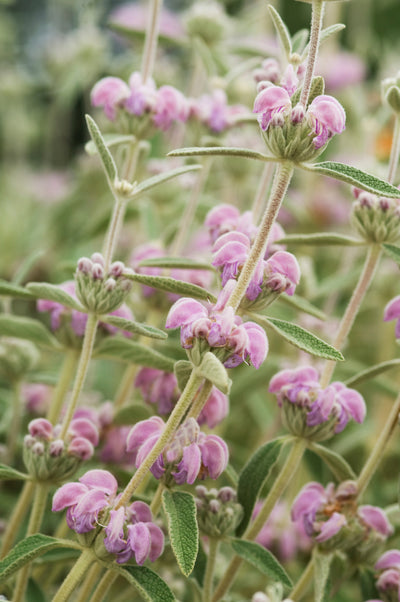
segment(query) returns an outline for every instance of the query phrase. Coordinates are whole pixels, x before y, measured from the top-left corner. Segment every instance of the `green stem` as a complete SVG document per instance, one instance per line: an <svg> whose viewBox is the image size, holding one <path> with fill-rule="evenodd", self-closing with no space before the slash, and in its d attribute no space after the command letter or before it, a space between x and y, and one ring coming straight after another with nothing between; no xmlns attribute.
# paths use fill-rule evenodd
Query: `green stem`
<svg viewBox="0 0 400 602"><path fill-rule="evenodd" d="M253 244L249 255L242 269L236 285L228 301L228 305L231 305L235 311L237 310L250 282L259 261L264 257L270 232L275 221L288 187L293 173L293 166L291 162L283 162L277 169L269 201L263 217L255 240Z"/></svg>
<svg viewBox="0 0 400 602"><path fill-rule="evenodd" d="M266 163L263 170L259 183L254 202L252 210L253 216L253 221L256 225L261 217L265 211L266 194L272 178L275 168L274 163Z"/></svg>
<svg viewBox="0 0 400 602"><path fill-rule="evenodd" d="M391 436L396 428L398 423L400 410L400 392L397 397L384 427L381 432L377 441L368 459L361 472L357 481L358 487L358 495L360 496L364 492L383 457L384 451L389 441Z"/></svg>
<svg viewBox="0 0 400 602"><path fill-rule="evenodd" d="M7 436L7 450L6 463L11 464L13 463L14 456L19 435L20 435L22 414L21 409L21 380L16 380L13 384L12 418L11 421Z"/></svg>
<svg viewBox="0 0 400 602"><path fill-rule="evenodd" d="M114 204L113 211L104 246L103 253L106 273L107 273L111 263L119 233L122 226L127 203L126 199L120 198L116 196Z"/></svg>
<svg viewBox="0 0 400 602"><path fill-rule="evenodd" d="M194 402L189 412L188 413L187 418L193 418L197 419L205 405L211 393L213 386L212 381L206 380L203 386L197 394L194 400Z"/></svg>
<svg viewBox="0 0 400 602"><path fill-rule="evenodd" d="M219 539L213 537L209 537L209 549L205 573L204 577L203 592L203 602L211 602L212 598L214 572L218 550L219 543Z"/></svg>
<svg viewBox="0 0 400 602"><path fill-rule="evenodd" d="M93 562L95 561L95 556L91 548L87 548L82 553L61 585L58 591L51 602L66 602L76 587L81 581Z"/></svg>
<svg viewBox="0 0 400 602"><path fill-rule="evenodd" d="M161 507L162 501L162 494L164 490L164 486L163 483L159 483L158 487L154 496L151 503L150 508L152 512L154 518L156 517Z"/></svg>
<svg viewBox="0 0 400 602"><path fill-rule="evenodd" d="M344 344L347 337L351 329L362 302L372 280L381 255L381 249L379 244L372 244L369 248L362 272L339 326L339 330L333 343L335 348L340 350ZM329 383L335 368L336 363L333 359L326 362L321 378L321 387L326 387Z"/></svg>
<svg viewBox="0 0 400 602"><path fill-rule="evenodd" d="M279 498L283 493L297 471L307 445L307 441L299 438L295 441L279 474L272 486L257 517L249 526L243 536L243 538L250 541L254 539L264 525ZM238 570L243 562L238 556L234 556L216 590L212 599L213 602L216 602L224 596L232 584Z"/></svg>
<svg viewBox="0 0 400 602"><path fill-rule="evenodd" d="M141 71L143 84L151 77L153 72L157 48L160 16L162 5L162 0L152 0L151 2L149 14L149 20L146 32L145 46L143 53Z"/></svg>
<svg viewBox="0 0 400 602"><path fill-rule="evenodd" d="M60 375L54 391L52 401L47 414L47 418L53 425L56 424L59 418L63 403L76 367L78 356L78 351L75 349L69 349L66 353Z"/></svg>
<svg viewBox="0 0 400 602"><path fill-rule="evenodd" d="M18 534L19 527L23 523L25 515L27 514L35 487L35 483L30 480L25 482L15 507L7 523L7 527L2 539L2 545L0 554L0 558L6 556Z"/></svg>
<svg viewBox="0 0 400 602"><path fill-rule="evenodd" d="M123 171L123 178L129 182L131 182L135 174L140 153L141 149L140 144L135 141L129 147L125 165Z"/></svg>
<svg viewBox="0 0 400 602"><path fill-rule="evenodd" d="M314 573L314 559L312 556L305 569L301 575L290 594L290 599L296 602L301 599L304 594L305 594L313 579Z"/></svg>
<svg viewBox="0 0 400 602"><path fill-rule="evenodd" d="M113 404L114 413L124 405L130 395L137 370L137 365L128 365L124 372Z"/></svg>
<svg viewBox="0 0 400 602"><path fill-rule="evenodd" d="M107 570L99 582L98 585L93 593L92 597L90 598L90 602L102 602L106 595L113 582L117 579L118 575L117 573L111 570Z"/></svg>
<svg viewBox="0 0 400 602"><path fill-rule="evenodd" d="M314 0L312 6L312 16L311 25L310 40L307 65L299 103L306 107L307 106L311 87L319 45L320 33L322 28L323 16L325 4L324 0Z"/></svg>
<svg viewBox="0 0 400 602"><path fill-rule="evenodd" d="M175 432L185 414L189 408L196 393L199 387L202 382L203 378L197 374L193 369L190 377L181 396L171 414L156 444L140 466L126 487L114 509L116 509L128 503L133 493L142 481L155 461Z"/></svg>
<svg viewBox="0 0 400 602"><path fill-rule="evenodd" d="M86 602L89 600L91 592L98 583L100 575L104 569L99 563L95 563L88 572L77 597L75 602Z"/></svg>
<svg viewBox="0 0 400 602"><path fill-rule="evenodd" d="M393 184L395 178L400 155L400 116L396 114L391 150L388 173L388 182Z"/></svg>
<svg viewBox="0 0 400 602"><path fill-rule="evenodd" d="M89 314L86 326L84 338L76 376L73 389L67 410L62 425L62 429L60 435L60 439L65 439L68 429L77 405L86 377L93 349L98 323L97 317L93 314Z"/></svg>

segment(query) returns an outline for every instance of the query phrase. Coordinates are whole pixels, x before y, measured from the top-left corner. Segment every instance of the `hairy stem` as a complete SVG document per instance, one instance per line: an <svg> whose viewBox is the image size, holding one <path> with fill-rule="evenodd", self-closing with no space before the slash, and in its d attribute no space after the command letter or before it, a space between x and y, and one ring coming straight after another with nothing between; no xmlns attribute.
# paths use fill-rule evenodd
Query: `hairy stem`
<svg viewBox="0 0 400 602"><path fill-rule="evenodd" d="M195 398L192 406L186 418L192 418L197 419L205 405L211 393L213 386L212 381L206 380L203 386L197 394Z"/></svg>
<svg viewBox="0 0 400 602"><path fill-rule="evenodd" d="M99 563L94 563L88 572L77 597L75 602L86 602L90 599L90 595L95 586L98 584L100 575L104 569Z"/></svg>
<svg viewBox="0 0 400 602"><path fill-rule="evenodd" d="M388 182L393 184L395 178L400 155L400 118L398 114L397 114L395 119L395 123L389 163L388 174Z"/></svg>
<svg viewBox="0 0 400 602"><path fill-rule="evenodd" d="M259 183L254 202L252 210L253 216L253 221L256 226L265 210L266 196L268 188L271 182L275 168L274 163L266 163L263 170Z"/></svg>
<svg viewBox="0 0 400 602"><path fill-rule="evenodd" d="M162 0L152 0L150 4L149 20L146 32L145 45L143 53L141 71L143 83L145 83L152 75L154 67L158 41L159 25L162 4Z"/></svg>
<svg viewBox="0 0 400 602"><path fill-rule="evenodd" d="M114 204L113 211L104 246L103 252L105 267L105 272L107 273L110 266L120 231L123 223L127 202L125 199L116 197Z"/></svg>
<svg viewBox="0 0 400 602"><path fill-rule="evenodd" d="M161 507L162 501L162 494L164 490L164 486L163 483L159 483L159 484L154 496L150 505L150 508L152 512L154 518L156 517Z"/></svg>
<svg viewBox="0 0 400 602"><path fill-rule="evenodd" d="M128 365L124 372L118 389L116 395L113 405L114 413L123 406L129 397L138 368L134 365Z"/></svg>
<svg viewBox="0 0 400 602"><path fill-rule="evenodd" d="M72 379L76 366L78 358L78 351L75 349L69 349L66 353L59 378L53 394L52 401L47 414L47 419L54 425L58 421L64 400Z"/></svg>
<svg viewBox="0 0 400 602"><path fill-rule="evenodd" d="M324 0L314 0L312 6L312 14L308 60L299 102L305 107L307 107L315 66L319 45L320 33L322 28L323 16L325 4Z"/></svg>
<svg viewBox="0 0 400 602"><path fill-rule="evenodd" d="M217 556L219 544L219 539L213 537L209 537L209 550L204 578L203 593L203 602L211 602L212 598L213 586L214 571L216 563Z"/></svg>
<svg viewBox="0 0 400 602"><path fill-rule="evenodd" d="M311 557L306 567L302 573L300 577L290 594L290 599L296 602L301 599L306 592L313 579L314 573L314 559L315 558Z"/></svg>
<svg viewBox="0 0 400 602"><path fill-rule="evenodd" d="M24 483L22 490L10 518L7 522L7 526L2 539L2 545L0 554L0 558L6 556L18 534L19 527L23 523L25 516L30 508L30 504L35 487L35 482L29 480Z"/></svg>
<svg viewBox="0 0 400 602"><path fill-rule="evenodd" d="M117 579L118 575L115 571L107 570L99 582L91 598L90 597L90 602L102 602L104 599L114 581Z"/></svg>
<svg viewBox="0 0 400 602"><path fill-rule="evenodd" d="M79 583L80 583L92 564L96 558L93 552L90 548L86 548L82 553L68 574L51 602L65 602L70 596Z"/></svg>
<svg viewBox="0 0 400 602"><path fill-rule="evenodd" d="M8 430L6 448L7 448L6 463L11 464L13 463L15 453L18 439L21 429L22 410L21 403L21 380L16 380L13 384L12 416L11 423Z"/></svg>

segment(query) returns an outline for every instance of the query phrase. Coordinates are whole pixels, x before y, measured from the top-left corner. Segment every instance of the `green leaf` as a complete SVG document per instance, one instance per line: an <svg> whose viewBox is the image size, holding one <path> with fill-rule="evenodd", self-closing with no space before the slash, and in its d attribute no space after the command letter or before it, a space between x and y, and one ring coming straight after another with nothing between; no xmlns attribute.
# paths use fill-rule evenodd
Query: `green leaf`
<svg viewBox="0 0 400 602"><path fill-rule="evenodd" d="M139 404L130 404L123 407L117 411L113 418L113 424L118 425L133 425L140 421L147 419L153 414L150 409L147 405Z"/></svg>
<svg viewBox="0 0 400 602"><path fill-rule="evenodd" d="M361 592L362 596L362 600L366 600L379 599L379 594L376 585L376 581L375 574L373 570L368 568L363 567L359 569L360 583Z"/></svg>
<svg viewBox="0 0 400 602"><path fill-rule="evenodd" d="M9 282L4 280L0 280L0 296L4 296L17 298L28 299L34 299L35 297L27 290L23 287Z"/></svg>
<svg viewBox="0 0 400 602"><path fill-rule="evenodd" d="M45 255L45 251L43 249L39 249L29 254L27 257L25 257L15 274L13 278L13 284L18 285L22 283L25 279L34 265Z"/></svg>
<svg viewBox="0 0 400 602"><path fill-rule="evenodd" d="M86 120L90 135L99 155L110 186L112 189L117 176L117 170L115 162L99 129L93 118L86 114Z"/></svg>
<svg viewBox="0 0 400 602"><path fill-rule="evenodd" d="M216 303L216 297L205 289L197 285L178 280L168 277L137 274L129 275L127 273L126 278L134 281L154 288L160 290L177 294L210 301Z"/></svg>
<svg viewBox="0 0 400 602"><path fill-rule="evenodd" d="M198 552L199 540L199 534L197 522L197 511L194 496L188 493L180 491L171 491L164 489L162 496L163 507L167 518L168 531L172 548L180 569L186 577L190 575L194 568Z"/></svg>
<svg viewBox="0 0 400 602"><path fill-rule="evenodd" d="M342 456L330 449L316 443L310 443L309 449L318 455L328 467L339 482L346 480L355 480L356 476L353 470L346 460Z"/></svg>
<svg viewBox="0 0 400 602"><path fill-rule="evenodd" d="M114 359L139 365L158 369L169 372L173 372L174 363L173 359L169 358L154 350L139 343L120 337L110 337L105 339L95 348L94 357Z"/></svg>
<svg viewBox="0 0 400 602"><path fill-rule="evenodd" d="M73 297L60 288L59 286L46 283L39 283L33 282L27 284L27 288L33 296L39 299L44 299L52 301L86 314L85 308Z"/></svg>
<svg viewBox="0 0 400 602"><path fill-rule="evenodd" d="M309 35L309 33L308 29L301 29L295 33L291 40L293 53L296 53L301 54L304 50L306 46Z"/></svg>
<svg viewBox="0 0 400 602"><path fill-rule="evenodd" d="M306 170L333 178L342 181L366 191L379 195L392 198L399 198L400 194L399 189L383 180L352 166L332 161L319 162L312 165L300 164L298 166Z"/></svg>
<svg viewBox="0 0 400 602"><path fill-rule="evenodd" d="M202 169L202 165L187 165L189 166L180 167L170 171L158 175L145 180L139 184L135 186L133 192L127 197L129 200L134 198L146 191L147 191L171 179L189 172L196 171Z"/></svg>
<svg viewBox="0 0 400 602"><path fill-rule="evenodd" d="M237 492L238 502L242 505L244 513L243 518L236 530L236 535L240 536L244 533L251 518L253 510L260 492L264 483L277 459L283 444L283 439L276 439L267 443L258 449L246 464L240 473Z"/></svg>
<svg viewBox="0 0 400 602"><path fill-rule="evenodd" d="M292 52L292 47L290 35L288 30L284 22L278 13L272 5L268 5L268 7L274 26L287 59L289 60Z"/></svg>
<svg viewBox="0 0 400 602"><path fill-rule="evenodd" d="M7 466L3 464L0 464L0 480L25 480L30 478L28 474L25 474L14 469L14 468Z"/></svg>
<svg viewBox="0 0 400 602"><path fill-rule="evenodd" d="M142 261L137 265L140 267L156 267L170 269L176 268L177 269L191 269L209 270L214 271L213 267L210 263L206 261L202 262L197 261L190 258L182 257L160 257L156 258L147 259Z"/></svg>
<svg viewBox="0 0 400 602"><path fill-rule="evenodd" d="M320 44L327 40L330 37L336 33L340 32L341 31L347 27L343 24L338 24L340 23L329 26L321 31L320 36L319 42ZM302 53L302 58L305 59L308 53L309 49L309 44L307 44L307 45ZM305 1L310 1L308 0L302 0Z"/></svg>
<svg viewBox="0 0 400 602"><path fill-rule="evenodd" d="M336 361L344 361L344 358L340 351L339 351L315 335L299 326L287 321L274 318L264 318L260 321L258 315L252 314L255 319L263 326L270 326L288 342L293 345L314 356Z"/></svg>
<svg viewBox="0 0 400 602"><path fill-rule="evenodd" d="M231 542L232 547L237 555L257 568L260 572L268 577L273 581L278 581L288 588L292 588L293 585L285 570L272 553L263 547L259 543L233 538Z"/></svg>
<svg viewBox="0 0 400 602"><path fill-rule="evenodd" d="M79 545L71 541L58 539L41 534L36 534L26 538L18 543L9 553L7 556L0 561L0 583L4 582L13 574L21 568L46 552L52 549L59 548L77 548Z"/></svg>
<svg viewBox="0 0 400 602"><path fill-rule="evenodd" d="M197 556L194 568L191 575L197 582L201 589L203 586L206 569L207 563L207 557L201 544L199 541L199 547Z"/></svg>
<svg viewBox="0 0 400 602"><path fill-rule="evenodd" d="M121 317L109 315L105 315L100 317L101 322L109 324L114 326L122 330L127 331L131 333L156 339L166 339L168 335L163 331L159 329L152 326L132 321Z"/></svg>
<svg viewBox="0 0 400 602"><path fill-rule="evenodd" d="M146 33L145 29L135 29L131 27L126 26L116 22L109 21L107 25L112 30L121 35L126 37L127 40L136 42L139 40L141 43ZM166 34L160 32L158 36L158 40L163 43L172 44L172 45L181 47L187 45L187 40L180 36L176 37L169 36Z"/></svg>
<svg viewBox="0 0 400 602"><path fill-rule="evenodd" d="M325 602L326 596L326 589L328 586L328 582L330 570L331 563L333 558L333 554L327 554L321 553L316 550L313 556L314 562L314 602Z"/></svg>
<svg viewBox="0 0 400 602"><path fill-rule="evenodd" d="M365 246L367 243L363 240L349 236L330 232L328 233L298 234L287 235L278 241L279 244L298 244L318 246Z"/></svg>
<svg viewBox="0 0 400 602"><path fill-rule="evenodd" d="M190 377L193 367L192 363L186 360L178 360L174 365L174 371L178 384L179 390L183 391Z"/></svg>
<svg viewBox="0 0 400 602"><path fill-rule="evenodd" d="M55 349L61 349L61 347L56 339L42 323L34 319L4 314L0 316L0 335L14 337L32 341L33 342L43 346Z"/></svg>
<svg viewBox="0 0 400 602"><path fill-rule="evenodd" d="M325 84L323 77L319 76L315 76L312 80L310 91L307 103L307 107L317 96L324 94ZM301 88L298 88L291 97L292 106L295 106L299 102L301 95Z"/></svg>
<svg viewBox="0 0 400 602"><path fill-rule="evenodd" d="M188 147L190 148L177 149L168 153L168 156L216 156L220 155L225 156L229 156L242 157L267 162L269 161L274 162L279 162L278 158L268 156L260 152L251 149L231 147Z"/></svg>
<svg viewBox="0 0 400 602"><path fill-rule="evenodd" d="M124 566L126 567L113 568L121 575L132 585L134 586L146 602L176 602L176 598L166 583L152 570L144 566Z"/></svg>
<svg viewBox="0 0 400 602"><path fill-rule="evenodd" d="M27 586L26 595L28 602L46 602L46 598L42 590L36 581L30 576Z"/></svg>
<svg viewBox="0 0 400 602"><path fill-rule="evenodd" d="M394 359L377 364L367 369L360 372L354 376L350 378L345 381L346 386L352 386L360 384L360 383L375 377L393 368L400 366L400 359Z"/></svg>
<svg viewBox="0 0 400 602"><path fill-rule="evenodd" d="M327 320L327 317L325 313L305 299L297 295L290 296L286 294L280 296L279 300L287 305L291 306L303 312L313 316L321 320Z"/></svg>
<svg viewBox="0 0 400 602"><path fill-rule="evenodd" d="M229 393L232 382L229 378L227 371L220 360L211 352L204 353L204 355L200 365L197 369L201 376L212 382L217 388L225 394Z"/></svg>
<svg viewBox="0 0 400 602"><path fill-rule="evenodd" d="M111 133L102 135L103 141L107 147L116 146L120 144L133 144L136 140L135 136L131 135L126 135L114 133L114 134ZM94 155L98 154L98 150L93 140L90 141L85 144L85 151L90 155Z"/></svg>
<svg viewBox="0 0 400 602"><path fill-rule="evenodd" d="M387 243L383 243L382 247L386 254L398 264L400 265L400 247L397 246L392 244Z"/></svg>

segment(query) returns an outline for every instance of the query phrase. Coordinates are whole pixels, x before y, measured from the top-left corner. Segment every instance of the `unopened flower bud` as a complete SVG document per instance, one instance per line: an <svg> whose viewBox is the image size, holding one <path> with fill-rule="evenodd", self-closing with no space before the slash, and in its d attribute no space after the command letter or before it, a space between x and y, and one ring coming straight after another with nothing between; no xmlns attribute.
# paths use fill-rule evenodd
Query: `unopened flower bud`
<svg viewBox="0 0 400 602"><path fill-rule="evenodd" d="M101 253L97 252L96 252L92 254L91 259L93 263L99 263L103 268L105 264L103 255Z"/></svg>
<svg viewBox="0 0 400 602"><path fill-rule="evenodd" d="M104 270L103 266L99 263L94 263L91 270L91 274L94 279L103 279L104 277Z"/></svg>
<svg viewBox="0 0 400 602"><path fill-rule="evenodd" d="M53 427L51 423L47 420L43 418L40 418L33 420L29 423L28 428L29 432L32 437L48 440L52 439L53 433Z"/></svg>
<svg viewBox="0 0 400 602"><path fill-rule="evenodd" d="M125 269L126 269L124 263L120 261L116 261L111 264L109 272L110 276L115 277L113 278L121 276Z"/></svg>
<svg viewBox="0 0 400 602"><path fill-rule="evenodd" d="M226 487L222 490L218 490L214 488L210 490L196 488L196 504L199 500L198 511L198 520L200 530L205 534L214 537L219 537L232 532L241 521L243 514L243 509L241 505L237 503L236 494L231 488Z"/></svg>
<svg viewBox="0 0 400 602"><path fill-rule="evenodd" d="M78 260L77 265L78 270L85 274L90 274L93 266L93 262L87 257L83 257Z"/></svg>
<svg viewBox="0 0 400 602"><path fill-rule="evenodd" d="M42 456L44 454L45 448L43 443L38 441L37 441L32 445L31 450L34 455Z"/></svg>
<svg viewBox="0 0 400 602"><path fill-rule="evenodd" d="M116 281L112 278L108 278L105 282L104 286L106 290L110 292L114 290L116 286Z"/></svg>
<svg viewBox="0 0 400 602"><path fill-rule="evenodd" d="M60 439L56 439L50 443L49 450L50 455L56 457L56 456L60 456L63 452L65 447L64 442L64 441Z"/></svg>
<svg viewBox="0 0 400 602"><path fill-rule="evenodd" d="M364 239L369 242L386 243L396 243L400 238L400 222L399 199L379 198L367 192L361 192L355 195L357 199L353 204L353 209L351 217L352 225L362 237Z"/></svg>
<svg viewBox="0 0 400 602"><path fill-rule="evenodd" d="M390 87L387 91L385 95L385 101L396 114L400 114L400 90L399 86L395 85Z"/></svg>
<svg viewBox="0 0 400 602"><path fill-rule="evenodd" d="M299 123L304 120L305 114L305 109L303 105L299 103L292 110L291 115L291 119L292 123Z"/></svg>
<svg viewBox="0 0 400 602"><path fill-rule="evenodd" d="M0 341L0 375L8 381L12 381L22 377L38 363L40 355L34 344L29 341L10 337L2 337Z"/></svg>

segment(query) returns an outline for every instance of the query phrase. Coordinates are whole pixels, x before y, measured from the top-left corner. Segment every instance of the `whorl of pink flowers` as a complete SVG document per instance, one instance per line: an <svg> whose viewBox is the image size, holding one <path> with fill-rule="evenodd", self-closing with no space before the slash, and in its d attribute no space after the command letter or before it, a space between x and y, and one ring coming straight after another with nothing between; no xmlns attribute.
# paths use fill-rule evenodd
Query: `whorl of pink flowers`
<svg viewBox="0 0 400 602"><path fill-rule="evenodd" d="M24 446L35 454L36 451L39 455L44 452L45 447L48 448L49 455L55 457L59 456L65 452L68 456L74 456L82 460L89 460L93 455L94 451L94 447L98 445L99 439L99 433L95 424L87 418L81 417L74 417L69 426L65 441L59 438L61 429L60 425L54 426L46 418L38 418L31 421L28 426L28 430L29 434L25 436Z"/></svg>
<svg viewBox="0 0 400 602"><path fill-rule="evenodd" d="M217 89L210 94L206 94L190 101L190 116L197 119L215 133L219 133L225 130L234 124L237 117L250 114L248 109L241 105L228 105L226 93L222 89Z"/></svg>

